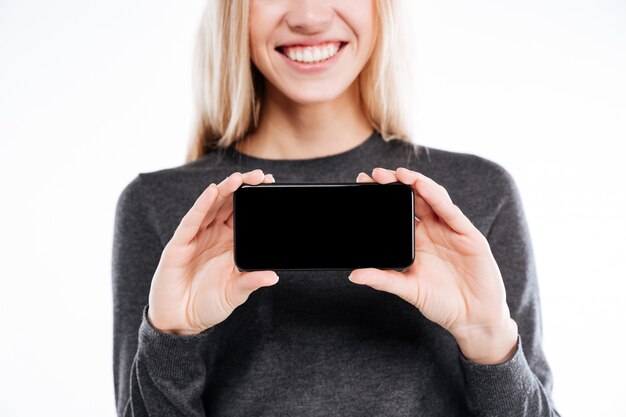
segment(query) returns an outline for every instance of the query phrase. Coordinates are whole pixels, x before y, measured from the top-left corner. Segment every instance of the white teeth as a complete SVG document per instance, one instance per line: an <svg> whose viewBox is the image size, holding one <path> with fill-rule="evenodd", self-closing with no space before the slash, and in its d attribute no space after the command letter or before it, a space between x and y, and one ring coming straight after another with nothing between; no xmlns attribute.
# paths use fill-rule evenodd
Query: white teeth
<svg viewBox="0 0 626 417"><path fill-rule="evenodd" d="M316 61L320 61L322 58L322 53L320 49L319 48L315 48L314 50L313 48L313 59Z"/></svg>
<svg viewBox="0 0 626 417"><path fill-rule="evenodd" d="M333 44L320 47L315 46L313 47L303 47L283 48L284 54L294 61L298 62L309 63L320 62L328 59L334 56L339 51L339 45L331 45Z"/></svg>

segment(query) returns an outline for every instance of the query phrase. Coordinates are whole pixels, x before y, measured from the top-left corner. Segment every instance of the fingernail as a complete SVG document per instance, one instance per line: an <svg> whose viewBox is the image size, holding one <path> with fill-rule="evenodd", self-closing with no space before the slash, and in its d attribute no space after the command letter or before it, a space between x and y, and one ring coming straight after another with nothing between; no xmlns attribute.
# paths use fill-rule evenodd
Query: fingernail
<svg viewBox="0 0 626 417"><path fill-rule="evenodd" d="M275 179L272 174L268 174L268 178L269 176L273 184L274 182L275 184Z"/></svg>

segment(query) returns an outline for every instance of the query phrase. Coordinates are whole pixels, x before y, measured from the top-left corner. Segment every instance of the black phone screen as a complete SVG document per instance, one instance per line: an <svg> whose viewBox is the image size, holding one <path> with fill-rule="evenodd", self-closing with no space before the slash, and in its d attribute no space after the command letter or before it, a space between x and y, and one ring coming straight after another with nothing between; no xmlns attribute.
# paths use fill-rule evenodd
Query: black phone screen
<svg viewBox="0 0 626 417"><path fill-rule="evenodd" d="M301 270L344 270L369 267L401 270L409 266L414 260L414 196L412 187L399 182L388 184L368 183L296 184L276 184L242 185L233 195L234 263L241 271L290 269Z"/></svg>

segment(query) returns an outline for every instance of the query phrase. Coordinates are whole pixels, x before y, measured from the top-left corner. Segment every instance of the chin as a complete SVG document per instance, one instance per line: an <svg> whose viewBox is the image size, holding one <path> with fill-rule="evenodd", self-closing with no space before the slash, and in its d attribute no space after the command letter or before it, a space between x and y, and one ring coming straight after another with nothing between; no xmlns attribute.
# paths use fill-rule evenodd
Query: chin
<svg viewBox="0 0 626 417"><path fill-rule="evenodd" d="M290 87L280 88L280 90L285 97L294 102L300 104L314 104L333 101L346 91L349 87L349 85L339 87L337 83L325 83L321 84L316 84L307 87L301 84L297 87Z"/></svg>

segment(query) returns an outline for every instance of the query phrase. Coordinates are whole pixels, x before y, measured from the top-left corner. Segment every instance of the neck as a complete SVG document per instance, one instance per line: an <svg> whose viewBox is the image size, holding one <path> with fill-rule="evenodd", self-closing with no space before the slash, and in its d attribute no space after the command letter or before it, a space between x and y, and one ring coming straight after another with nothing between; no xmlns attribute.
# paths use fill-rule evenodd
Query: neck
<svg viewBox="0 0 626 417"><path fill-rule="evenodd" d="M357 146L372 134L373 129L365 114L361 105L357 79L344 93L332 101L310 104L300 104L290 100L268 83L257 129L236 145L237 149L252 156L269 159L305 159L341 153Z"/></svg>

